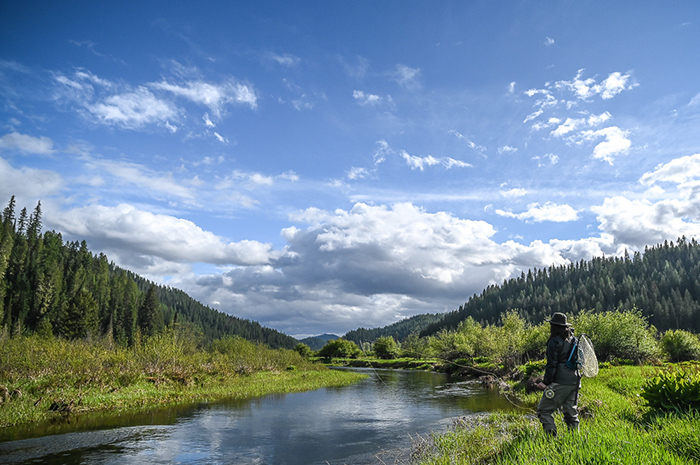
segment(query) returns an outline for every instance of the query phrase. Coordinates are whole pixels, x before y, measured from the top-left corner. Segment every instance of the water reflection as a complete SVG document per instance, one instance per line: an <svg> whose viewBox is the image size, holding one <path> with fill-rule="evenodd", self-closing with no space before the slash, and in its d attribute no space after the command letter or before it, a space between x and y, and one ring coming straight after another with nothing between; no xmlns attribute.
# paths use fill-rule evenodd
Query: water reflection
<svg viewBox="0 0 700 465"><path fill-rule="evenodd" d="M412 437L446 429L453 417L484 411L511 408L510 404L495 392L482 389L478 384L434 373L390 370L358 369L370 375L369 379L348 387L322 389L310 392L198 405L125 416L86 416L73 419L73 424L53 425L40 431L14 431L15 437L22 433L26 439L0 442L0 455L6 463L121 464L217 463L306 465L313 464L355 464L406 463ZM38 434L54 434L53 436L31 437Z"/></svg>

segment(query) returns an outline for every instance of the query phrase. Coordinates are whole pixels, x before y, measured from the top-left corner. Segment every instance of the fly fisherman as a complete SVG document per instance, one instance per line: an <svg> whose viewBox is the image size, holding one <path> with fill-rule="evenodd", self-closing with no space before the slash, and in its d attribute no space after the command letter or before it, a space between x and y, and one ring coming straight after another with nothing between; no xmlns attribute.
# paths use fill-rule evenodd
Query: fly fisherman
<svg viewBox="0 0 700 465"><path fill-rule="evenodd" d="M555 312L549 320L545 320L550 323L550 337L547 343L546 354L547 362L543 381L535 385L540 389L545 391L537 409L538 416L546 433L556 436L557 432L553 414L560 407L564 416L564 420L571 432L579 429L579 423L577 406L579 389L581 385L581 375L575 363L569 362L577 340L574 338L572 325L567 322L565 313Z"/></svg>

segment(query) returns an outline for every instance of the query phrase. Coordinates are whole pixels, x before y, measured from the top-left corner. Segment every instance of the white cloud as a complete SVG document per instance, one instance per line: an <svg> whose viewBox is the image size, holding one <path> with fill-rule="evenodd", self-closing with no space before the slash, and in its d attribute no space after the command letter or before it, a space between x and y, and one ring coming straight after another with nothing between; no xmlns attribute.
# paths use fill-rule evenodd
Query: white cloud
<svg viewBox="0 0 700 465"><path fill-rule="evenodd" d="M555 42L555 40L549 37L546 37L545 42L544 40L544 45L549 46L553 45Z"/></svg>
<svg viewBox="0 0 700 465"><path fill-rule="evenodd" d="M413 170L418 169L422 171L424 170L426 166L433 166L439 164L440 162L438 159L430 155L423 157L413 156L402 150L400 153L400 155Z"/></svg>
<svg viewBox="0 0 700 465"><path fill-rule="evenodd" d="M616 242L633 246L638 249L643 249L645 245L661 243L665 240L674 240L683 235L690 237L700 235L700 201L697 195L692 195L688 197L679 199L663 199L655 203L644 200L634 200L619 196L605 199L602 205L591 208L597 215L600 224L598 228L614 237Z"/></svg>
<svg viewBox="0 0 700 465"><path fill-rule="evenodd" d="M659 182L669 182L679 184L695 179L700 179L700 154L693 154L695 155L681 157L673 160L667 163L658 165L655 170L644 174L640 180L641 184L652 185Z"/></svg>
<svg viewBox="0 0 700 465"><path fill-rule="evenodd" d="M565 222L576 221L578 218L578 211L568 205L558 205L552 202L548 202L543 205L536 203L528 204L528 210L518 214L498 209L497 208L496 213L501 216L515 218L526 221L539 222L549 221L552 222Z"/></svg>
<svg viewBox="0 0 700 465"><path fill-rule="evenodd" d="M213 84L201 81L190 81L179 85L170 83L166 81L150 84L151 88L166 91L187 99L195 103L208 107L214 116L220 118L226 105L231 103L244 104L248 105L254 110L257 106L257 97L254 90L248 85L232 81L221 84Z"/></svg>
<svg viewBox="0 0 700 465"><path fill-rule="evenodd" d="M16 170L9 162L0 157L0 160L0 197L1 201L8 200L13 194L19 198L24 198L31 199L32 202L39 199L58 194L65 185L62 176L55 172L51 171L24 167Z"/></svg>
<svg viewBox="0 0 700 465"><path fill-rule="evenodd" d="M54 152L52 139L44 136L38 137L34 137L16 132L12 132L0 138L0 149L13 150L17 150L23 153L29 154L48 155Z"/></svg>
<svg viewBox="0 0 700 465"><path fill-rule="evenodd" d="M272 257L271 245L253 241L228 242L222 238L202 229L190 221L168 215L156 214L138 209L128 204L121 204L115 207L94 205L61 212L57 214L47 212L47 220L61 230L75 237L84 238L98 249L111 251L124 259L130 254L143 257L155 257L168 261L194 263L209 263L223 265L256 265L268 263Z"/></svg>
<svg viewBox="0 0 700 465"><path fill-rule="evenodd" d="M596 159L600 159L612 164L616 156L626 153L631 146L631 142L628 138L629 132L621 129L615 126L605 128L595 131L584 131L580 134L583 140L591 141L604 136L606 140L596 145L591 156Z"/></svg>
<svg viewBox="0 0 700 465"><path fill-rule="evenodd" d="M423 172L426 167L442 164L447 170L455 167L462 168L472 167L472 165L468 163L448 157L436 158L431 155L424 157L413 156L409 154L404 150L401 150L400 155L413 170L418 169Z"/></svg>
<svg viewBox="0 0 700 465"><path fill-rule="evenodd" d="M518 151L519 150L515 147L513 147L506 145L502 147L501 146L498 150L498 153L513 153Z"/></svg>
<svg viewBox="0 0 700 465"><path fill-rule="evenodd" d="M632 81L631 75L618 72L613 72L604 80L599 85L594 78L582 79L584 70L580 69L573 80L569 81L558 81L555 87L571 90L579 100L587 100L599 94L602 99L610 99L624 90L631 89L637 85Z"/></svg>
<svg viewBox="0 0 700 465"><path fill-rule="evenodd" d="M371 105L376 104L381 102L381 97L377 95L373 94L366 94L365 92L357 90L353 90L353 98L358 101L359 105Z"/></svg>
<svg viewBox="0 0 700 465"><path fill-rule="evenodd" d="M171 102L158 98L145 87L139 87L134 91L110 96L97 103L89 103L84 106L100 122L104 124L121 126L130 129L138 129L150 124L163 123L178 119L178 110Z"/></svg>
<svg viewBox="0 0 700 465"><path fill-rule="evenodd" d="M559 124L560 120L557 118L550 118L549 123L552 124L558 124L557 128L551 132L551 135L555 137L561 137L584 127L595 127L609 120L611 116L609 112L605 112L599 115L592 115L587 118L567 118L563 123Z"/></svg>
<svg viewBox="0 0 700 465"><path fill-rule="evenodd" d="M528 194L529 190L522 188L511 188L513 189L506 190L502 190L500 191L500 195L507 198L515 198L522 197Z"/></svg>

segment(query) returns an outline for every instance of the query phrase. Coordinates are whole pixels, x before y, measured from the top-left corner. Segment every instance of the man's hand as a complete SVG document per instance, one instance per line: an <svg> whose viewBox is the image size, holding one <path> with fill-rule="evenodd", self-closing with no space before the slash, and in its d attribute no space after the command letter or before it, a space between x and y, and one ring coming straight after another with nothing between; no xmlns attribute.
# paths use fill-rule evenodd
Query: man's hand
<svg viewBox="0 0 700 465"><path fill-rule="evenodd" d="M534 386L541 390L545 390L547 387L543 382L540 382Z"/></svg>

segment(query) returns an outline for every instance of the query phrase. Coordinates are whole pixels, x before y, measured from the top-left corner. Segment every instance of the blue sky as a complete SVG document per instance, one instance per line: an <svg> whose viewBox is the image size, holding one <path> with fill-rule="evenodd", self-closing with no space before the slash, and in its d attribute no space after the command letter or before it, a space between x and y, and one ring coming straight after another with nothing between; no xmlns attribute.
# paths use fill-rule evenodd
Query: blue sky
<svg viewBox="0 0 700 465"><path fill-rule="evenodd" d="M183 289L207 305L297 336L381 326L415 314L451 311L484 288L527 270L622 253L700 232L700 6L697 2L511 1L195 2L23 2L0 5L0 200L15 195L19 206L31 209L42 200L44 228L60 231L66 240L86 240L92 250L152 280Z"/></svg>

